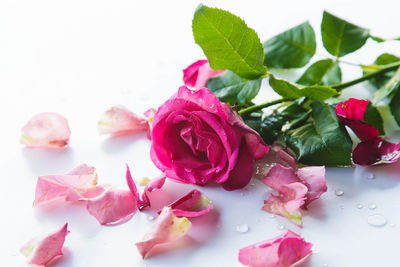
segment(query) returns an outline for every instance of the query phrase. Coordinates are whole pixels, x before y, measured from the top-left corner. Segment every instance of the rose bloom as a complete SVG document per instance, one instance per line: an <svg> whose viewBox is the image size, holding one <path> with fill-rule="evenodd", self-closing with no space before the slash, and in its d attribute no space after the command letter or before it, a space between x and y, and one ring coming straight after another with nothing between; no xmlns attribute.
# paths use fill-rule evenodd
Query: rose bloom
<svg viewBox="0 0 400 267"><path fill-rule="evenodd" d="M202 185L211 182L216 182L222 185L224 189L229 190L239 189L247 185L252 177L254 160L262 158L268 151L268 147L257 132L246 126L239 115L233 111L229 105L220 102L217 97L207 89L191 90L183 85L177 93L159 107L153 118L152 127L152 136L151 157L156 166L165 173L167 177L183 182Z"/></svg>

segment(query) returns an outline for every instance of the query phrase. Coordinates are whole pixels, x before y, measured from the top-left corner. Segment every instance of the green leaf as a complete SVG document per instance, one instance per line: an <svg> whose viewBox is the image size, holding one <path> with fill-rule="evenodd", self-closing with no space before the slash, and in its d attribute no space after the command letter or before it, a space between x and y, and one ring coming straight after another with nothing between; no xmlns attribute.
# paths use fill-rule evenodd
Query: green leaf
<svg viewBox="0 0 400 267"><path fill-rule="evenodd" d="M395 120L400 127L400 90L397 90L397 91L392 98L389 104L390 110Z"/></svg>
<svg viewBox="0 0 400 267"><path fill-rule="evenodd" d="M341 71L338 63L330 59L324 59L326 60L321 60L314 63L309 67L307 69L299 79L297 82L298 84L307 85L328 85L339 84L341 81Z"/></svg>
<svg viewBox="0 0 400 267"><path fill-rule="evenodd" d="M395 41L400 40L400 37L394 38L385 39L377 36L374 36L370 35L369 37L375 41L379 43L381 43L387 41Z"/></svg>
<svg viewBox="0 0 400 267"><path fill-rule="evenodd" d="M337 57L341 57L347 54L355 51L363 46L369 37L369 30L355 25L350 23L335 16L325 11L324 10L323 17L321 27L321 33L324 46L329 53Z"/></svg>
<svg viewBox="0 0 400 267"><path fill-rule="evenodd" d="M366 110L364 114L364 120L365 122L374 126L377 128L381 136L385 134L384 130L383 121L381 116L379 112L376 108L376 107L369 103Z"/></svg>
<svg viewBox="0 0 400 267"><path fill-rule="evenodd" d="M267 69L263 64L263 47L257 34L253 29L249 28L242 19L226 11L220 9L208 7L200 4L195 12L192 24L192 29L195 41L203 50L209 61L211 67L216 70L224 69L228 69L240 76L247 79L254 79L266 74Z"/></svg>
<svg viewBox="0 0 400 267"><path fill-rule="evenodd" d="M395 73L389 81L383 85L380 89L375 92L374 97L372 103L375 105L391 94L396 91L400 88L400 66Z"/></svg>
<svg viewBox="0 0 400 267"><path fill-rule="evenodd" d="M311 86L307 86L300 89L295 85L289 82L284 80L278 79L271 75L269 82L270 85L273 89L277 93L284 98L291 99L296 99L304 96L311 100L325 100L330 98L338 94L336 90L332 88L324 86L315 85Z"/></svg>
<svg viewBox="0 0 400 267"><path fill-rule="evenodd" d="M232 105L236 103L243 104L247 103L251 100L258 94L261 84L262 79L250 80L244 79L230 71L225 71L225 72L208 80L206 87L218 97L221 101L230 103Z"/></svg>
<svg viewBox="0 0 400 267"><path fill-rule="evenodd" d="M372 65L362 65L363 73L364 75L369 73L374 72L382 68L383 65L387 65L388 64L400 61L400 58L394 55L386 53L379 55L378 57L374 62ZM381 87L390 80L390 78L394 75L395 71L390 71L369 79L369 82L375 86L375 87L379 88Z"/></svg>
<svg viewBox="0 0 400 267"><path fill-rule="evenodd" d="M304 164L311 165L344 166L351 165L352 142L344 126L337 118L333 108L327 104L320 102L313 102L311 104L313 120L296 129L285 132L284 135L286 144L294 151L299 161Z"/></svg>
<svg viewBox="0 0 400 267"><path fill-rule="evenodd" d="M261 123L257 130L254 128L257 132L259 132L261 136L267 144L271 144L278 139L278 137L282 132L282 127L288 122L293 120L298 119L304 115L308 111L302 107L303 103L305 102L305 98L300 98L283 108L275 111L271 114L260 120Z"/></svg>
<svg viewBox="0 0 400 267"><path fill-rule="evenodd" d="M286 31L280 34L275 36L264 43L264 64L272 68L297 68L305 66L313 56L316 50L316 45L315 34L313 29L309 22L305 22Z"/></svg>

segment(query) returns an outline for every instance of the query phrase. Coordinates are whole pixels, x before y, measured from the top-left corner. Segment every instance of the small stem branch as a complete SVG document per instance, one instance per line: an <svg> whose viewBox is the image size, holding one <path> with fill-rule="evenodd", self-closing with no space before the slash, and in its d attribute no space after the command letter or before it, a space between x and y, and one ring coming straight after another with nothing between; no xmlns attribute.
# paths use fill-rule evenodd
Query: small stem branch
<svg viewBox="0 0 400 267"><path fill-rule="evenodd" d="M243 116L244 115L249 114L249 113L257 111L267 107L281 103L290 100L283 98L275 100L272 101L257 105L255 105L242 109L239 112L238 110L239 115Z"/></svg>
<svg viewBox="0 0 400 267"><path fill-rule="evenodd" d="M399 62L395 62L384 66L379 70L376 71L365 75L357 79L351 80L351 81L339 84L334 85L330 86L338 91L340 91L343 89L351 86L361 82L365 81L382 74L387 72L392 71L400 67L400 60Z"/></svg>

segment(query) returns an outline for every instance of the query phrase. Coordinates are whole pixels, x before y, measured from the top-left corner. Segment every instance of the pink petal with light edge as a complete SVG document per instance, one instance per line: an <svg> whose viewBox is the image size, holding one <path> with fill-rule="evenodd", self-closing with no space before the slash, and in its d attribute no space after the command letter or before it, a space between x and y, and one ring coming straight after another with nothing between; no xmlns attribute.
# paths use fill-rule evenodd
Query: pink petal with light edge
<svg viewBox="0 0 400 267"><path fill-rule="evenodd" d="M300 182L300 181L297 177L294 170L291 168L281 166L283 165L277 164L272 167L267 174L262 180L262 182L268 186L276 191L278 191L281 186L285 184L288 184L296 182Z"/></svg>
<svg viewBox="0 0 400 267"><path fill-rule="evenodd" d="M297 183L285 184L280 187L278 191L279 195L275 195L271 194L267 200L263 202L265 204L262 209L268 212L288 218L290 220L302 228L302 216L300 212L300 208L304 205L305 201L305 196L308 190L306 186L300 183L296 182Z"/></svg>
<svg viewBox="0 0 400 267"><path fill-rule="evenodd" d="M325 177L325 166L311 166L307 167L299 168L296 173L301 182L307 186L308 190L303 208L306 209L308 204L317 199L324 193L327 192L327 187Z"/></svg>
<svg viewBox="0 0 400 267"><path fill-rule="evenodd" d="M363 165L368 166L381 164L386 163L393 163L399 160L400 156L400 143L395 144L384 140L378 137L373 139L359 143L353 151L352 158L354 163L358 165Z"/></svg>
<svg viewBox="0 0 400 267"><path fill-rule="evenodd" d="M213 205L209 198L205 196L198 190L194 189L187 194L182 197L174 202L168 205L168 207L172 208L175 216L182 217L197 217L209 213L213 209Z"/></svg>
<svg viewBox="0 0 400 267"><path fill-rule="evenodd" d="M198 89L202 87L205 87L208 79L213 77L225 71L223 70L218 70L216 71L211 68L207 60L198 60L183 70L183 80L185 84L185 85Z"/></svg>
<svg viewBox="0 0 400 267"><path fill-rule="evenodd" d="M152 248L160 244L169 243L177 240L181 238L187 234L191 227L191 222L185 217L180 218L176 217L170 207L164 207L161 213L149 231L146 233L142 239L142 241L135 244L140 254L141 254L144 259L148 253L152 250Z"/></svg>
<svg viewBox="0 0 400 267"><path fill-rule="evenodd" d="M120 135L124 134L140 132L146 132L149 128L148 122L145 118L141 118L136 115L132 112L126 108L122 106L115 106L103 113L98 123L98 130L100 134Z"/></svg>
<svg viewBox="0 0 400 267"><path fill-rule="evenodd" d="M66 174L62 175L57 175L39 176L36 188L34 204L35 206L47 203L58 200L63 200L67 201L67 196L70 196L71 200L79 197L71 197L74 195L78 196L83 195L89 191L96 187L97 181L97 175L94 167L88 166L86 164L82 164Z"/></svg>
<svg viewBox="0 0 400 267"><path fill-rule="evenodd" d="M48 264L55 258L63 255L62 250L63 245L65 241L65 237L69 232L67 228L69 223L66 223L62 228L54 232L47 235L35 238L25 244L21 247L20 252L28 258L28 263L34 265L46 266Z"/></svg>
<svg viewBox="0 0 400 267"><path fill-rule="evenodd" d="M121 223L126 221L132 217L136 213L137 209L137 202L135 198L131 192L127 190L122 190L111 188L96 198L88 199L86 206L88 212L98 220L101 225L113 225Z"/></svg>
<svg viewBox="0 0 400 267"><path fill-rule="evenodd" d="M61 115L56 113L40 113L31 118L28 122L22 129L21 143L31 147L64 148L68 143L70 138L71 132L68 125L66 118Z"/></svg>
<svg viewBox="0 0 400 267"><path fill-rule="evenodd" d="M242 264L254 267L288 267L293 266L303 260L311 254L311 250L312 244L307 242L298 235L288 230L287 232L275 238L271 239L240 249L239 254L239 260Z"/></svg>

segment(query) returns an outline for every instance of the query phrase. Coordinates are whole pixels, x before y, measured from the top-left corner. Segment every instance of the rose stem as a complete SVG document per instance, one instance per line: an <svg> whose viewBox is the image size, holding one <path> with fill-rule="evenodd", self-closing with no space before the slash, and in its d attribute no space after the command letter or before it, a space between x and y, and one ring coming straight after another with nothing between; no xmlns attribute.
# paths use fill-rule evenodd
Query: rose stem
<svg viewBox="0 0 400 267"><path fill-rule="evenodd" d="M244 116L242 115L248 114L252 112L260 110L267 107L281 103L287 101L289 101L289 99L282 98L280 99L274 100L272 101L257 105L255 105L242 109L239 112L238 110L239 115Z"/></svg>

